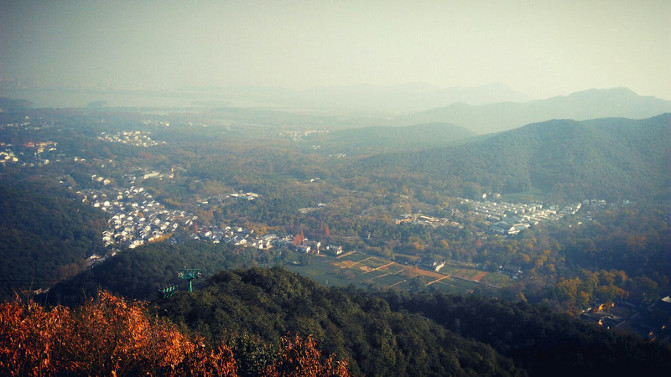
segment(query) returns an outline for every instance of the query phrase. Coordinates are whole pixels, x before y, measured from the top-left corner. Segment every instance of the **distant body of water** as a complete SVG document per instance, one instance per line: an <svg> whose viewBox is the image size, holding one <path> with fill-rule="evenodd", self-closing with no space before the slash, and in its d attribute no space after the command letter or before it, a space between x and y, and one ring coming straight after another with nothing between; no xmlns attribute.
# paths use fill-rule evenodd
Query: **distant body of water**
<svg viewBox="0 0 671 377"><path fill-rule="evenodd" d="M105 107L193 107L195 102L210 102L215 101L225 103L222 99L215 96L188 93L184 94L152 92L92 91L60 89L0 89L0 97L29 100L34 108L78 108L85 107L94 102L103 102Z"/></svg>

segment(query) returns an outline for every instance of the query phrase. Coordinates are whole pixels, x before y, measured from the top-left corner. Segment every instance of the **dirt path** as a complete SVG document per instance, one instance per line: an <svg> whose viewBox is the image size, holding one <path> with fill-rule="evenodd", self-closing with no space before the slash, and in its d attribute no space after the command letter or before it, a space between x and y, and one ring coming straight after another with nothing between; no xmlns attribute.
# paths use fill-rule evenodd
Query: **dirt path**
<svg viewBox="0 0 671 377"><path fill-rule="evenodd" d="M346 257L353 254L357 252L356 250L352 250L352 251L347 252L336 257L336 259L342 259L340 258Z"/></svg>
<svg viewBox="0 0 671 377"><path fill-rule="evenodd" d="M473 279L474 281L479 282L480 282L481 279L485 277L488 273L487 271L480 271Z"/></svg>
<svg viewBox="0 0 671 377"><path fill-rule="evenodd" d="M450 277L449 275L445 275L437 279L427 283L426 286L432 285L433 284Z"/></svg>
<svg viewBox="0 0 671 377"><path fill-rule="evenodd" d="M368 270L365 272L367 273L375 271L386 268L390 266L395 264L394 262L390 262L390 263L380 266L379 267Z"/></svg>

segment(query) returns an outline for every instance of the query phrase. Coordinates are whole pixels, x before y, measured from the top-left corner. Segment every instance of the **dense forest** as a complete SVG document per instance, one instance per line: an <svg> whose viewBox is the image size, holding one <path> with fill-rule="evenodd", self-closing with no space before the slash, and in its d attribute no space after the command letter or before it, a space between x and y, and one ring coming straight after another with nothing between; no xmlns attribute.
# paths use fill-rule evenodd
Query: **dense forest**
<svg viewBox="0 0 671 377"><path fill-rule="evenodd" d="M280 267L223 271L211 277L193 293L182 292L168 298L156 298L151 304L126 301L102 290L71 308L60 306L45 308L32 301L6 302L0 308L0 369L17 374L58 375L139 375L224 375L235 376L278 375L289 376L404 375L497 376L632 375L665 376L671 368L671 348L627 334L602 328L552 311L546 307L477 296L448 295L437 292L410 294L397 291L373 292L352 288L325 287Z"/></svg>
<svg viewBox="0 0 671 377"><path fill-rule="evenodd" d="M206 344L201 336L181 333L174 324L163 318L155 317L144 302L130 302L101 290L95 297L72 309L60 306L45 308L32 301L17 301L0 304L0 373L10 376L190 376L248 376L244 363L239 366L237 360L254 360L259 354L253 349L237 347L235 355L226 343ZM273 376L324 376L343 377L350 376L346 361L323 355L311 337L304 338L286 335L277 347L270 344L252 343L242 336L237 343L259 347L265 351L263 359L254 364L258 375Z"/></svg>
<svg viewBox="0 0 671 377"><path fill-rule="evenodd" d="M127 251L105 261L95 268L87 270L70 279L58 283L36 300L40 302L45 301L52 304L61 304L74 305L79 304L84 297L93 297L100 288L104 289L114 294L133 299L147 300L156 298L160 289L176 286L186 290L186 282L177 277L181 269L197 267L204 276L211 276L220 271L255 266L273 261L274 253L259 251L249 248L236 247L225 244L213 244L200 241L187 241L183 243L171 244L169 242L153 243L132 251ZM198 290L205 282L200 280L195 280L192 285Z"/></svg>
<svg viewBox="0 0 671 377"><path fill-rule="evenodd" d="M14 289L41 288L48 288L58 281L75 275L85 268L85 260L94 253L102 254L103 246L100 235L106 221L105 217L90 206L75 201L72 196L57 183L43 177L36 176L12 181L0 179L0 240L0 254L4 258L0 270L0 297L9 297Z"/></svg>
<svg viewBox="0 0 671 377"><path fill-rule="evenodd" d="M284 333L296 333L303 336L312 335L321 349L349 361L352 373L368 375L522 375L539 376L636 374L665 375L671 369L671 348L645 342L633 336L605 330L553 312L546 308L474 296L451 296L440 293L409 294L393 291L382 293L369 293L351 288L325 288L308 279L278 268L256 269L221 272L209 279L207 286L192 294L180 294L159 302L159 312L199 333L215 344L243 333L275 344Z"/></svg>

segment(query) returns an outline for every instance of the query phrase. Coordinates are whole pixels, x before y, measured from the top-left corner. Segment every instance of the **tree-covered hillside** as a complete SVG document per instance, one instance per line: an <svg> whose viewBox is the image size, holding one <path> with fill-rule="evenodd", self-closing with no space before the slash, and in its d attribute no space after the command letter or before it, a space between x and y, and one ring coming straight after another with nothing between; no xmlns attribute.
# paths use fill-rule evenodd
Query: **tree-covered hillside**
<svg viewBox="0 0 671 377"><path fill-rule="evenodd" d="M0 97L0 111L8 111L19 110L27 108L33 104L29 101L20 99L15 99L4 97Z"/></svg>
<svg viewBox="0 0 671 377"><path fill-rule="evenodd" d="M350 288L325 288L308 279L278 268L255 269L220 272L212 277L205 287L192 294L183 293L159 302L159 312L203 335L213 343L236 338L241 334L275 344L284 333L297 333L302 336L312 335L321 349L349 361L353 373L372 376L395 375L519 375L542 376L591 375L666 375L671 369L671 351L668 347L645 342L636 337L606 330L536 306L476 297L451 296L440 293L413 295L392 291L384 293L368 293ZM238 359L238 366L250 365L251 361Z"/></svg>
<svg viewBox="0 0 671 377"><path fill-rule="evenodd" d="M587 198L626 199L649 199L662 198L668 196L668 184L671 180L671 172L668 168L671 158L668 147L671 142L671 113L643 120L615 119L604 119L589 121L554 120L530 125L473 142L456 146L413 153L379 155L366 159L356 165L356 170L368 172L380 180L403 173L431 177L445 188L461 188L463 195L475 184L477 189L473 191L512 193L538 189L566 199L581 200Z"/></svg>
<svg viewBox="0 0 671 377"><path fill-rule="evenodd" d="M101 290L96 296L71 310L62 306L47 308L31 300L0 303L0 373L4 376L161 376L169 377L194 376L217 376L224 377L249 376L248 370L236 360L255 360L255 374L271 377L289 376L298 377L351 377L346 361L336 359L331 355L323 355L311 337L285 336L277 347L271 344L251 343L248 337L241 337L234 343L257 346L253 347L236 347L236 353L225 343L205 344L199 335L181 333L173 323L150 312L146 302L128 301ZM259 349L263 350L263 360L259 359Z"/></svg>
<svg viewBox="0 0 671 377"><path fill-rule="evenodd" d="M0 297L10 297L15 290L48 288L56 281L75 275L84 268L85 259L95 253L102 253L103 246L100 236L106 220L102 213L89 206L75 200L66 189L53 180L38 176L18 179L5 175L0 181L0 252L3 260L0 266Z"/></svg>
<svg viewBox="0 0 671 377"><path fill-rule="evenodd" d="M44 296L44 300L53 304L76 305L85 297L92 297L99 288L128 298L146 300L155 298L159 290L175 285L180 289L186 289L187 282L177 277L182 268L198 268L204 276L210 276L222 270L255 266L260 263L272 261L274 252L266 252L250 248L238 248L224 244L215 244L198 241L189 241L182 243L172 244L168 242L152 243L133 250L122 252L100 264L54 286ZM205 283L195 279L192 283L197 289Z"/></svg>
<svg viewBox="0 0 671 377"><path fill-rule="evenodd" d="M410 123L447 122L466 128L480 134L505 131L513 129L525 124L544 121L552 119L568 119L581 120L612 117L621 117L637 119L647 118L671 111L671 101L661 99L653 97L641 96L626 88L614 88L610 89L594 89L573 93L567 96L559 96L546 99L520 103L508 102L502 102L479 106L474 106L463 103L458 103L410 115L405 120Z"/></svg>
<svg viewBox="0 0 671 377"><path fill-rule="evenodd" d="M650 342L643 342L639 338L613 330L607 330L593 324L578 321L566 315L555 313L544 307L493 299L486 299L475 296L451 296L440 293L431 293L412 295L390 292L383 296L390 304L390 310L420 314L465 337L486 343L503 355L513 359L516 366L524 369L532 376L555 376L578 375L608 376L619 375L666 375L671 369L671 350L668 345L661 345Z"/></svg>
<svg viewBox="0 0 671 377"><path fill-rule="evenodd" d="M192 294L181 294L160 303L160 312L198 332L215 343L244 334L259 338L264 342L277 343L282 335L295 332L301 336L312 335L323 352L349 360L351 371L356 375L379 376L492 376L525 375L507 358L503 357L487 345L463 338L420 315L391 311L388 303L379 297L336 288L325 288L310 280L278 268L243 270L219 273L209 280L208 286ZM247 361L239 359L239 365L246 365Z"/></svg>

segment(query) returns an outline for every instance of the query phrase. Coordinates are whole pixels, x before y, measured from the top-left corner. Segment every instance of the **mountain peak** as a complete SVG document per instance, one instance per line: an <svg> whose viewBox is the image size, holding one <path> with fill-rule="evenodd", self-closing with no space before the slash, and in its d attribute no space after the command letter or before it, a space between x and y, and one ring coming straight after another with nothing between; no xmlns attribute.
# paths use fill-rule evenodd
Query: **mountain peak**
<svg viewBox="0 0 671 377"><path fill-rule="evenodd" d="M588 97L608 95L614 96L629 97L638 97L639 95L630 89L625 87L616 87L612 88L604 88L606 89L593 88L572 93L567 97Z"/></svg>
<svg viewBox="0 0 671 377"><path fill-rule="evenodd" d="M567 96L561 96L521 103L497 103L481 106L473 105L469 106L461 104L437 108L428 111L417 113L409 117L409 123L447 122L466 128L481 134L498 132L520 127L525 124L541 122L552 119L566 119L583 120L618 117L638 119L648 118L664 113L671 112L671 102L654 97L639 95L626 87L617 87L606 89L590 89L573 93Z"/></svg>

